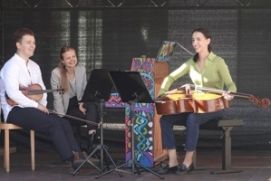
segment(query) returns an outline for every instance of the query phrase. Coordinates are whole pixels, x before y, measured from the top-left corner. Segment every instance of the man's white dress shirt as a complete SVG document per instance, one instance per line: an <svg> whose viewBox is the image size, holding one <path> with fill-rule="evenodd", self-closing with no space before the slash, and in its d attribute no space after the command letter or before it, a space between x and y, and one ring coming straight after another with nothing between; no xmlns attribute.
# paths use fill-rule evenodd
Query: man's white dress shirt
<svg viewBox="0 0 271 181"><path fill-rule="evenodd" d="M36 101L32 100L23 94L19 89L19 87L27 87L32 84L39 84L44 91L46 89L42 79L41 71L39 65L33 61L29 59L27 62L17 54L15 53L13 57L7 61L1 70L0 75L1 80L0 84L2 84L0 93L1 99L1 105L4 115L4 119L6 120L10 111L13 107L8 104L7 105L5 93L11 99L15 101L18 105L15 106L26 107L32 107L37 108L38 104ZM44 93L42 99L38 102L46 107L47 104L47 95L48 94Z"/></svg>

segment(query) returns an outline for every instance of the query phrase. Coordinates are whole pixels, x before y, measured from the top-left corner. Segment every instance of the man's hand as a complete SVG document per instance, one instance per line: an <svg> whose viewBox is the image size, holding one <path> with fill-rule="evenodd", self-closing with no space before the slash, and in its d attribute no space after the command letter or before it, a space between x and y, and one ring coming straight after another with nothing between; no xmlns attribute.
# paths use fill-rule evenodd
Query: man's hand
<svg viewBox="0 0 271 181"><path fill-rule="evenodd" d="M191 84L185 84L182 86L180 87L185 89L186 96L187 95L191 95L192 94L191 87L192 87Z"/></svg>
<svg viewBox="0 0 271 181"><path fill-rule="evenodd" d="M41 104L39 103L37 108L41 111L45 113L49 114L49 112L47 108Z"/></svg>
<svg viewBox="0 0 271 181"><path fill-rule="evenodd" d="M86 109L84 107L84 103L80 102L82 103L79 103L79 110L84 114L86 114Z"/></svg>
<svg viewBox="0 0 271 181"><path fill-rule="evenodd" d="M235 97L229 93L231 92L225 91L224 91L222 95L223 95L224 99L228 100L229 101L230 101Z"/></svg>

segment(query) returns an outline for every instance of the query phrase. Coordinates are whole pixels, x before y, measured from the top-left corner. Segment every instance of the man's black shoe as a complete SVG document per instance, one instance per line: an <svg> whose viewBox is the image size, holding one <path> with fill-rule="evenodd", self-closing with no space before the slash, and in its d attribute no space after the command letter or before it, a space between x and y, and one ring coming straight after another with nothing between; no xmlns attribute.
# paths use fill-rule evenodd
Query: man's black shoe
<svg viewBox="0 0 271 181"><path fill-rule="evenodd" d="M71 160L71 166L73 170L76 170L84 161L85 160L80 157L82 157L80 153L79 152L75 152Z"/></svg>

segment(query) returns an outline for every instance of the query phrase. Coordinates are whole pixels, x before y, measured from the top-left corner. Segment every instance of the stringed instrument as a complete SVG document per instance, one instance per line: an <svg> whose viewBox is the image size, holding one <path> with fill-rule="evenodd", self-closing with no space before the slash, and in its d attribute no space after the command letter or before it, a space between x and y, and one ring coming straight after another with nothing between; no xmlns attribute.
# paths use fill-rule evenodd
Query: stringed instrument
<svg viewBox="0 0 271 181"><path fill-rule="evenodd" d="M192 93L187 95L183 87L177 89L169 91L164 95L159 97L155 102L157 113L162 115L175 114L187 112L203 113L212 112L218 111L229 107L229 102L223 97L224 90L217 89L204 87L197 87L197 89L191 92ZM249 100L255 104L264 108L267 108L270 104L270 99L266 98L261 99L250 94L240 93L235 93L231 92L228 94L238 97L245 98Z"/></svg>
<svg viewBox="0 0 271 181"><path fill-rule="evenodd" d="M20 87L19 89L24 95L33 100L38 102L39 101L42 99L43 95L43 93L56 92L63 93L64 91L64 89L53 89L43 90L40 84L32 84L27 87ZM7 94L6 95L6 100L9 105L12 106L18 105L15 101L9 98Z"/></svg>
<svg viewBox="0 0 271 181"><path fill-rule="evenodd" d="M172 92L161 97L157 100L155 102L157 113L163 115L171 114L175 114L187 112L203 113L212 112L218 111L229 107L229 105L228 101L224 99L222 95L211 93L207 93L194 91L193 90L191 94L186 94L184 90L177 90L173 92Z"/></svg>
<svg viewBox="0 0 271 181"><path fill-rule="evenodd" d="M235 97L243 98L247 99L251 102L258 106L262 107L263 108L268 108L270 106L271 102L269 98L260 98L251 94L246 93L234 92L229 92L229 94L234 96ZM210 92L220 94L222 95L225 91L223 90L213 88L203 87L196 87L197 90L200 90L206 92Z"/></svg>
<svg viewBox="0 0 271 181"><path fill-rule="evenodd" d="M38 102L39 101L42 99L43 95L43 93L55 92L59 92L61 95L64 91L64 89L54 89L42 90L42 88L40 84L32 84L27 87L20 87L19 89L24 95L33 100ZM53 110L49 110L49 113L54 114L68 118L74 119L85 123L88 124L94 125L95 126L99 126L99 124L95 122L85 119L84 119L74 116L66 114L57 113L57 112ZM6 95L7 99L6 99L8 104L12 106L18 105L16 102L11 99Z"/></svg>

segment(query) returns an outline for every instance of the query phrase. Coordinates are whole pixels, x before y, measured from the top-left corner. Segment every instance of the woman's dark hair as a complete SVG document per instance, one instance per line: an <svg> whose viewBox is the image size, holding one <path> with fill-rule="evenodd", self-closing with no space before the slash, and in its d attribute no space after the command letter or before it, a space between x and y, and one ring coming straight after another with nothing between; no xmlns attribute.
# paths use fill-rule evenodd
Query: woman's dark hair
<svg viewBox="0 0 271 181"><path fill-rule="evenodd" d="M207 29L203 28L197 28L193 30L192 33L192 34L196 32L199 32L203 34L205 38L210 39L211 39L211 35ZM193 58L194 62L197 62L198 58L199 54L198 56L198 53L196 53ZM210 43L208 46L208 51L211 52L211 48L212 50Z"/></svg>

